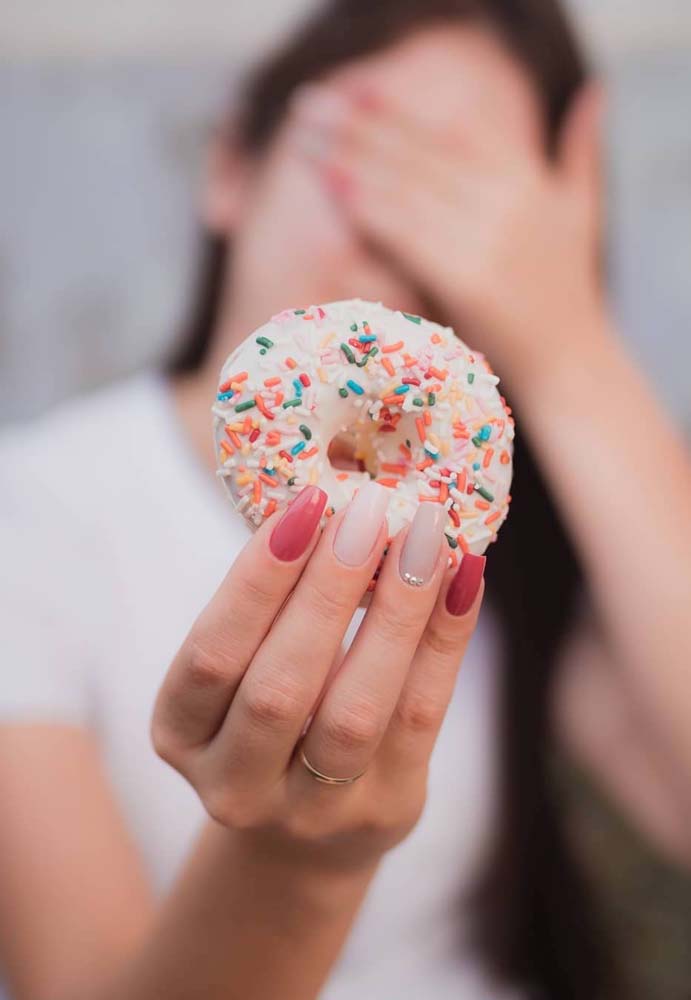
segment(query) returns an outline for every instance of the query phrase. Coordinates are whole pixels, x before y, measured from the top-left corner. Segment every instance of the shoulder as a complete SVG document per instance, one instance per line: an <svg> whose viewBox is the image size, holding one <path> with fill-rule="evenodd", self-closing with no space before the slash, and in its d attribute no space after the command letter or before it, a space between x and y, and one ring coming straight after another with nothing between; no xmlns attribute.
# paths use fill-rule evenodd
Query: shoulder
<svg viewBox="0 0 691 1000"><path fill-rule="evenodd" d="M24 612L32 605L54 618L78 619L77 609L95 604L97 592L115 586L117 557L129 535L136 547L136 534L145 531L143 512L137 508L137 497L151 493L146 484L148 455L161 435L158 394L165 391L154 374L135 376L109 387L72 399L29 421L5 429L0 436L0 547L7 570L0 588L5 609L21 606Z"/></svg>
<svg viewBox="0 0 691 1000"><path fill-rule="evenodd" d="M156 395L166 392L154 375L133 377L118 384L69 401L32 420L6 429L0 435L0 551L6 572L0 574L0 631L8 661L15 665L0 691L0 720L26 718L88 724L91 718L93 677L103 663L103 647L116 636L118 602L124 585L120 562L123 552L139 550L141 538L150 530L150 521L141 516L133 498L125 508L124 501L146 492L145 476L149 452L161 435L166 405Z"/></svg>
<svg viewBox="0 0 691 1000"><path fill-rule="evenodd" d="M40 534L52 522L60 521L62 535L71 525L83 533L96 529L110 507L117 505L119 489L144 470L147 451L159 431L160 396L164 391L155 374L145 373L64 402L38 417L7 428L0 434L0 506L5 524L17 529L23 525Z"/></svg>

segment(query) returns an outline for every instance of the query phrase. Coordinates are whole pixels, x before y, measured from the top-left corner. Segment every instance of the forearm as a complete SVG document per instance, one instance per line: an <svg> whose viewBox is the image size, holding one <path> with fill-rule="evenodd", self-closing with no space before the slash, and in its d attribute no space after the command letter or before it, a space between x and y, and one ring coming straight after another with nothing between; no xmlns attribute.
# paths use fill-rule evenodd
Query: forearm
<svg viewBox="0 0 691 1000"><path fill-rule="evenodd" d="M117 976L117 981L100 991L89 990L90 1000L151 1000L155 997L184 1000L198 996L208 1000L272 1000L279 994L285 1000L309 1000L317 995L344 943L375 869L338 873L330 869L311 869L304 861L292 867L284 860L243 840L241 836L209 822L188 865L162 907L156 925L133 961Z"/></svg>
<svg viewBox="0 0 691 1000"><path fill-rule="evenodd" d="M597 329L572 331L573 350L557 353L516 372L513 390L522 421L583 560L590 587L613 657L634 683L632 689L668 758L687 785L691 774L691 633L688 622L691 608L691 476L688 457L681 440L605 320L594 319Z"/></svg>

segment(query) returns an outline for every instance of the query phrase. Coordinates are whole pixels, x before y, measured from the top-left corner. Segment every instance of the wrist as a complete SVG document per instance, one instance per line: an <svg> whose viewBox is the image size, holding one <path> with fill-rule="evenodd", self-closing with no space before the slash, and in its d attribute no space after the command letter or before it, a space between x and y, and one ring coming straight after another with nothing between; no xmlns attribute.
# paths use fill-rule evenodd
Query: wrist
<svg viewBox="0 0 691 1000"><path fill-rule="evenodd" d="M604 307L595 307L556 318L546 317L540 328L533 330L529 342L524 341L508 356L500 374L504 375L512 397L522 409L540 403L542 397L552 399L564 391L571 391L578 386L582 392L603 366L608 365L617 349L617 336L615 328Z"/></svg>
<svg viewBox="0 0 691 1000"><path fill-rule="evenodd" d="M204 835L205 845L217 855L226 870L230 867L240 871L258 885L271 884L276 894L311 907L324 914L337 912L363 896L378 867L380 858L357 859L327 856L315 845L303 844L299 847L284 842L283 838L270 831L256 830L231 830L210 821Z"/></svg>

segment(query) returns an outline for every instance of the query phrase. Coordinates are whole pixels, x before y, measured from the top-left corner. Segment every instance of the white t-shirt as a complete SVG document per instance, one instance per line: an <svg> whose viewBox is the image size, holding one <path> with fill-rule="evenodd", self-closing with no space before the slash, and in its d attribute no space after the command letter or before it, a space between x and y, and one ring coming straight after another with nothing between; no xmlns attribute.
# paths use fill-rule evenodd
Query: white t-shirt
<svg viewBox="0 0 691 1000"><path fill-rule="evenodd" d="M191 846L205 814L194 792L184 780L155 756L149 741L149 720L155 695L173 655L249 535L249 531L186 443L164 378L148 372L62 406L27 425L9 429L0 436L0 641L1 647L0 720L56 720L91 727L98 736L113 789L158 894L166 890ZM431 762L428 802L420 822L408 838L385 857L322 997L333 1000L495 1000L504 994L492 987L463 943L466 931L460 899L473 882L493 822L496 655L485 615L472 642Z"/></svg>

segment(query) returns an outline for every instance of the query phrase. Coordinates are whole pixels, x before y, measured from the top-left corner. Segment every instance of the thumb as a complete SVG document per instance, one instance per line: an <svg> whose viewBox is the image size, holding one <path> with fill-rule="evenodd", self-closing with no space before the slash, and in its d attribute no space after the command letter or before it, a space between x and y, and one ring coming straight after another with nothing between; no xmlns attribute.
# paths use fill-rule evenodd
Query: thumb
<svg viewBox="0 0 691 1000"><path fill-rule="evenodd" d="M592 81L584 85L574 98L562 130L559 144L558 157L562 171L568 182L582 190L584 194L588 194L595 200L599 198L601 178L601 124L604 110L605 98L604 87L598 82Z"/></svg>

